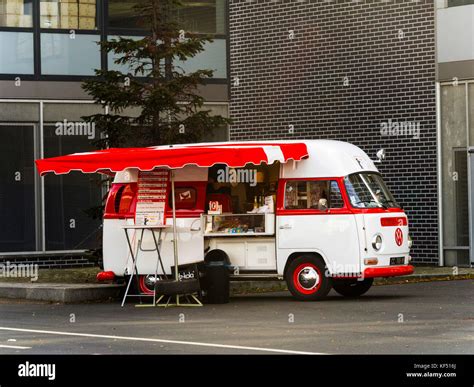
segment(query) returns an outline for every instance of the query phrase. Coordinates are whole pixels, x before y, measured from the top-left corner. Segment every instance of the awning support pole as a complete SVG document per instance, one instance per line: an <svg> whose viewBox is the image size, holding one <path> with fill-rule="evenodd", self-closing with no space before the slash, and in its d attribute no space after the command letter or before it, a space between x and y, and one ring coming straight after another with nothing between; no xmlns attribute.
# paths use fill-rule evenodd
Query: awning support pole
<svg viewBox="0 0 474 387"><path fill-rule="evenodd" d="M174 176L174 172L175 171L171 170L171 183L172 205L173 227L173 251L174 255L175 275L175 280L177 281L179 280L178 265L178 255L177 234L176 217L175 194Z"/></svg>

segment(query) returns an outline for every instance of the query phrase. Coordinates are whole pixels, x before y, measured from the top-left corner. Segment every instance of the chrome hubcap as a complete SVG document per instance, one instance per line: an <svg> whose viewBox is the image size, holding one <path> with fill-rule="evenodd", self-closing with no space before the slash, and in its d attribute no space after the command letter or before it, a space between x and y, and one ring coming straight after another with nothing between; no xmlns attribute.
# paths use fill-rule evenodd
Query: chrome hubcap
<svg viewBox="0 0 474 387"><path fill-rule="evenodd" d="M304 288L308 290L315 288L318 285L319 281L319 275L317 271L313 268L311 267L304 267L298 274L298 278L300 285Z"/></svg>
<svg viewBox="0 0 474 387"><path fill-rule="evenodd" d="M147 275L144 280L145 285L149 288L152 289L154 288L155 284L159 278L156 278L155 275Z"/></svg>

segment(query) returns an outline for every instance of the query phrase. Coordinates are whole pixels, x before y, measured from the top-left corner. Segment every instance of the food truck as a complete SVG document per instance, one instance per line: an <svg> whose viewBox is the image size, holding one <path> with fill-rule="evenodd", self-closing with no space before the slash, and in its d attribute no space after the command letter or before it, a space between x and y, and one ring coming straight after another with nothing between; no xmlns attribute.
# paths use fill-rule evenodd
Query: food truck
<svg viewBox="0 0 474 387"><path fill-rule="evenodd" d="M406 215L385 184L375 164L363 150L349 143L329 140L303 140L299 141L235 142L160 146L145 148L111 149L63 156L37 161L38 172L62 174L77 170L87 173L99 172L113 176L105 208L103 224L103 278L127 278L134 272L138 277L138 292L145 294L154 292L156 283L163 277L183 268L222 262L232 279L284 279L292 295L301 300L317 300L325 297L332 288L343 296L361 296L371 287L374 278L406 275L413 272L410 254L411 242ZM160 265L156 253L156 231L143 234L133 233L128 241L123 232L124 226L161 224L159 241ZM140 261L131 259L133 250L140 250ZM180 273L179 279L186 278L185 270Z"/></svg>

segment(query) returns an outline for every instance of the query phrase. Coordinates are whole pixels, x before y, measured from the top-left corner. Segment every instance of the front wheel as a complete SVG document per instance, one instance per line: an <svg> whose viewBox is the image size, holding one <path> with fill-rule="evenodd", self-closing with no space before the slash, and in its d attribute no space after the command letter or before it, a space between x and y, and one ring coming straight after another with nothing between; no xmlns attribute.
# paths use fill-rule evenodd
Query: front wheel
<svg viewBox="0 0 474 387"><path fill-rule="evenodd" d="M296 298L303 301L312 301L322 299L327 295L331 288L332 283L331 278L328 277L326 267L323 260L311 255L303 255L296 258L290 263L286 273L286 280L288 288L292 295Z"/></svg>
<svg viewBox="0 0 474 387"><path fill-rule="evenodd" d="M340 280L333 280L333 286L334 290L341 295L347 297L358 297L364 294L369 290L373 283L373 278L369 278L361 281L351 279L351 280L344 279Z"/></svg>

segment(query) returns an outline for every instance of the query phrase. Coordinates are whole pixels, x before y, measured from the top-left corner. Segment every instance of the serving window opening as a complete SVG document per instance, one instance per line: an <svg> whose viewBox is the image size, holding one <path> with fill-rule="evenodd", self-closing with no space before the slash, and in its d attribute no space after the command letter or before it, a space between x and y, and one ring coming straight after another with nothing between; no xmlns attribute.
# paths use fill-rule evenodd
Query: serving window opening
<svg viewBox="0 0 474 387"><path fill-rule="evenodd" d="M274 217L280 166L278 162L271 165L251 165L241 168L230 168L225 165L215 165L209 169L206 193L206 216L205 235L248 235L252 234L263 235L272 235L274 231Z"/></svg>

